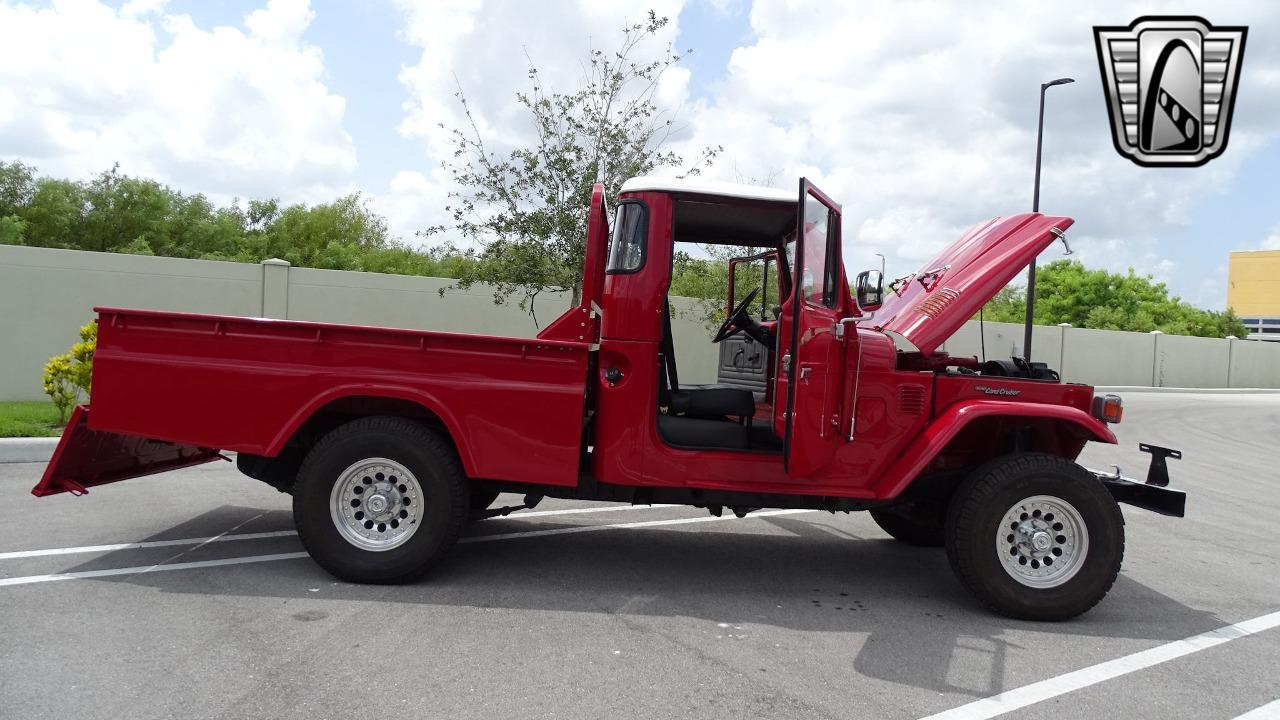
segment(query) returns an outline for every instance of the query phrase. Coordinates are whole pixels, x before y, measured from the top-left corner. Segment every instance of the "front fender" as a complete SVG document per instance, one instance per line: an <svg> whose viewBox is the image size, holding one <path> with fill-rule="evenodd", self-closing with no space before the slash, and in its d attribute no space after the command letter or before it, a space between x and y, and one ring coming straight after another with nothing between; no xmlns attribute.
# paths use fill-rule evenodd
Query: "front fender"
<svg viewBox="0 0 1280 720"><path fill-rule="evenodd" d="M877 498L891 499L902 493L955 436L973 422L988 417L1025 417L1049 420L1066 424L1078 430L1085 439L1111 444L1118 443L1114 433L1103 423L1082 410L1070 406L991 400L969 400L953 404L937 416L904 450L875 485Z"/></svg>

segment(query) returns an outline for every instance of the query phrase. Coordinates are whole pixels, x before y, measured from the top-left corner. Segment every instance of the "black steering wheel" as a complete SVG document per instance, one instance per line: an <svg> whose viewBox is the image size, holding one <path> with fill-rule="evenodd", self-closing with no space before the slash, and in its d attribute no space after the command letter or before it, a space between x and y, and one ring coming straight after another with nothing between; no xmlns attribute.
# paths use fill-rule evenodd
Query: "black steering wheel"
<svg viewBox="0 0 1280 720"><path fill-rule="evenodd" d="M712 341L714 343L719 343L741 331L763 342L763 339L759 336L763 330L759 325L750 315L748 308L754 299L758 296L760 289L756 288L749 292L747 296L737 304L719 328Z"/></svg>

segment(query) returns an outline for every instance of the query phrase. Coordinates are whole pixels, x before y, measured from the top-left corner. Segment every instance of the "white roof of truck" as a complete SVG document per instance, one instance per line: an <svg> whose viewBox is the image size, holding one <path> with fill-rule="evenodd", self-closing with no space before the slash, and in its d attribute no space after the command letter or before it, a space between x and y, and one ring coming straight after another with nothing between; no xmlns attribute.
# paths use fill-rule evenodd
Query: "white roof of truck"
<svg viewBox="0 0 1280 720"><path fill-rule="evenodd" d="M683 179L647 176L642 176L627 180L621 187L621 193L648 191L710 195L755 200L795 203L797 199L797 192L764 187L695 179Z"/></svg>

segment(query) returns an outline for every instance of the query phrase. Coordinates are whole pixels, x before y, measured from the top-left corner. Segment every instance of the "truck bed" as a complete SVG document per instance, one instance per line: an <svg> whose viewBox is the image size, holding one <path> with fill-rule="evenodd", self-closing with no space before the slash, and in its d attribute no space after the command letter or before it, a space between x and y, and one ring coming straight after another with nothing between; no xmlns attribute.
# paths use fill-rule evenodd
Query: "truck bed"
<svg viewBox="0 0 1280 720"><path fill-rule="evenodd" d="M458 443L463 468L470 477L572 486L577 481L586 383L592 346L584 342L504 337L156 311L99 308L99 332L88 426L90 430L271 457L276 456L309 418L338 402L412 402L439 419Z"/></svg>

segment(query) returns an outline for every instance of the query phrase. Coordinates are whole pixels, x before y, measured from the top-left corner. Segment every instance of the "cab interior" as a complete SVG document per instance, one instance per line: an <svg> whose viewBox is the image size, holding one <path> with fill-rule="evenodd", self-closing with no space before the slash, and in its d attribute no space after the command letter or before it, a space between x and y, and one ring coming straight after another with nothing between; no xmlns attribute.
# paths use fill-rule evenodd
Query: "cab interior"
<svg viewBox="0 0 1280 720"><path fill-rule="evenodd" d="M792 284L787 256L788 238L794 235L796 224L795 203L712 197L677 198L673 208L672 275L681 252L694 256L710 254L728 261L711 265L726 272L727 296L715 317L722 323L702 340L714 348L678 348L673 330L673 304L668 283L663 310L661 340L658 347L657 426L660 438L671 447L781 453L783 444L773 428L775 374L777 370L777 323L783 299L789 296ZM691 351L716 353L715 382L693 384L681 381L681 357L690 358ZM682 342L700 342L685 336Z"/></svg>

